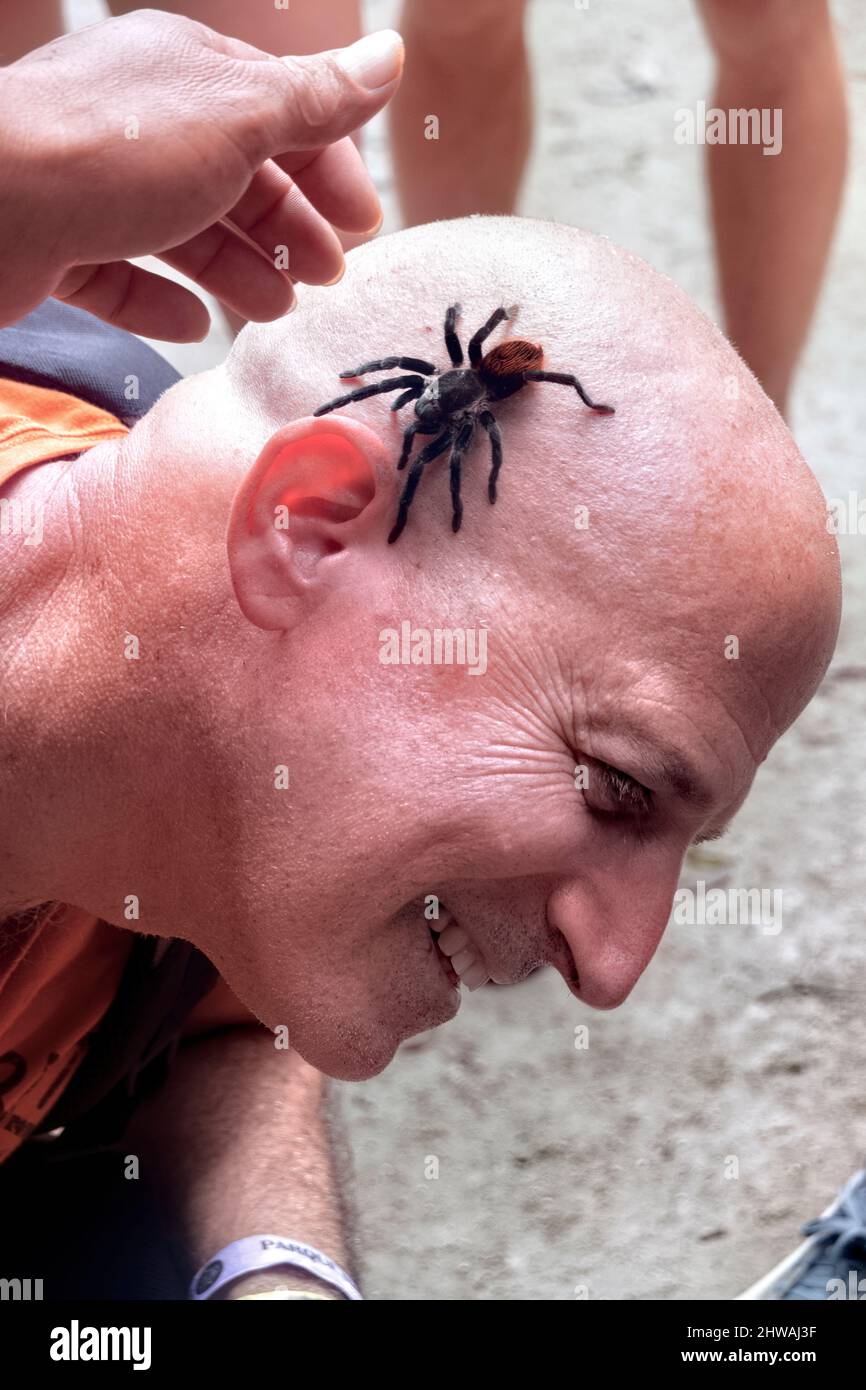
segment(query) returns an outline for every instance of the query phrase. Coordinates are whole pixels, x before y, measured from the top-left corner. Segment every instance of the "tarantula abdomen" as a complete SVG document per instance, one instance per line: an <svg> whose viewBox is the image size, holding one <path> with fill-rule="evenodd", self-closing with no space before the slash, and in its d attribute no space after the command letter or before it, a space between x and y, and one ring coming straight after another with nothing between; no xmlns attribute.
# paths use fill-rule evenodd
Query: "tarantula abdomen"
<svg viewBox="0 0 866 1390"><path fill-rule="evenodd" d="M482 358L480 370L483 375L502 376L512 376L517 373L538 369L543 365L544 355L541 345L520 339L510 339L496 345Z"/></svg>

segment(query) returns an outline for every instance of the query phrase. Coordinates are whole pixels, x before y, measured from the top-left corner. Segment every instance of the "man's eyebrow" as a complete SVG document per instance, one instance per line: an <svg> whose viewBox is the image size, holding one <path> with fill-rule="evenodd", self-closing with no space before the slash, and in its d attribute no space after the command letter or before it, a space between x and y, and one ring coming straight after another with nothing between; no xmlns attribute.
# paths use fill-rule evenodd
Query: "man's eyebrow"
<svg viewBox="0 0 866 1390"><path fill-rule="evenodd" d="M697 767L682 751L660 742L652 732L626 719L620 719L607 725L609 732L622 738L633 748L636 760L650 780L662 787L673 792L695 810L710 812L716 804L716 799Z"/></svg>
<svg viewBox="0 0 866 1390"><path fill-rule="evenodd" d="M674 793L695 810L710 812L716 801L709 788L689 759L679 751L661 745L647 732L629 724L616 729L634 747L637 760L647 768L652 780ZM721 825L711 826L697 834L689 843L694 846L722 838L727 833L730 822Z"/></svg>

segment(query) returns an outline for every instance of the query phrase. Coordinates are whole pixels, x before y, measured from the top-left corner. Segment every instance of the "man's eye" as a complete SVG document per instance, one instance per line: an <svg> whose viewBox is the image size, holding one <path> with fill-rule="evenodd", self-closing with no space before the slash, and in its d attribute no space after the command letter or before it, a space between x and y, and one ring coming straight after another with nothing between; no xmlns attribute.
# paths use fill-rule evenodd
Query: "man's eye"
<svg viewBox="0 0 866 1390"><path fill-rule="evenodd" d="M646 814L652 807L652 792L630 776L617 769L602 763L597 763L595 775L599 780L603 791L609 800L613 802L617 810L636 815Z"/></svg>

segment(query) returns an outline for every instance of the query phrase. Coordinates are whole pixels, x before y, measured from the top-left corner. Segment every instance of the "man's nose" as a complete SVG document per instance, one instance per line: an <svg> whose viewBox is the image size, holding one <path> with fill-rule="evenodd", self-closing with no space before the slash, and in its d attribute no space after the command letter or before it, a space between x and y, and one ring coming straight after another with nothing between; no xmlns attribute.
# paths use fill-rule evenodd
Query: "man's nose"
<svg viewBox="0 0 866 1390"><path fill-rule="evenodd" d="M656 846L652 855L636 852L630 862L596 869L591 876L576 878L556 888L547 901L547 922L559 931L567 944L574 966L564 961L558 965L565 977L571 968L570 988L585 1002L598 1009L613 1009L624 1001L653 956L667 924L683 858L681 850L663 852Z"/></svg>

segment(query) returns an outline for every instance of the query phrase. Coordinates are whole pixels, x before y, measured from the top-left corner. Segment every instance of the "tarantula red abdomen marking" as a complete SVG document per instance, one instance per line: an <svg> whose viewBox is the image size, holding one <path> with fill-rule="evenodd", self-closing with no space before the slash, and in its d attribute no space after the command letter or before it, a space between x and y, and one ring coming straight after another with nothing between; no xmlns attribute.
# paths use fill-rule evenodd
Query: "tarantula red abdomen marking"
<svg viewBox="0 0 866 1390"><path fill-rule="evenodd" d="M464 367L463 349L455 325L461 308L455 304L447 309L443 333L451 367L443 371L426 360L406 355L382 357L340 374L341 379L359 377L367 373L397 368L413 373L359 387L315 409L316 417L355 401L397 390L402 393L390 406L394 412L413 400L415 419L406 427L397 467L401 471L409 462L416 434L437 436L416 453L399 500L397 516L387 541L395 543L406 525L408 512L425 467L450 448L450 487L452 503L452 532L460 529L463 511L460 489L462 460L478 423L486 430L490 441L491 469L488 481L488 501L495 504L498 477L502 462L501 433L490 405L518 391L531 382L548 382L572 386L586 407L601 414L614 414L614 407L592 401L575 374L542 370L544 355L541 345L520 339L506 339L482 356L483 343L500 323L515 316L517 309L497 308L468 343L469 367Z"/></svg>
<svg viewBox="0 0 866 1390"><path fill-rule="evenodd" d="M499 344L482 357L481 372L495 376L510 376L520 372L541 368L544 354L541 346L524 340L512 339Z"/></svg>

